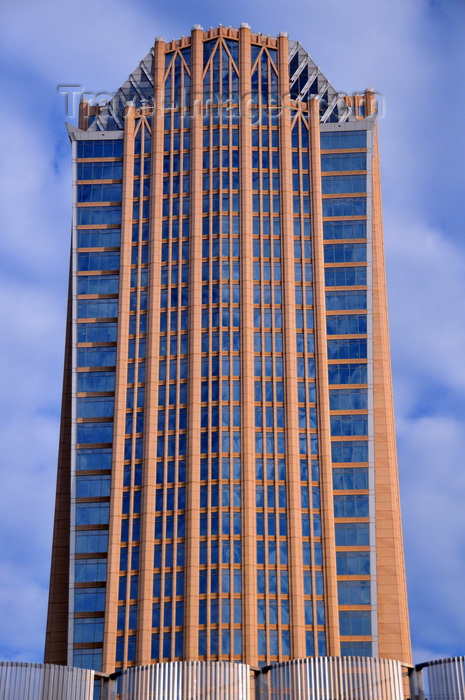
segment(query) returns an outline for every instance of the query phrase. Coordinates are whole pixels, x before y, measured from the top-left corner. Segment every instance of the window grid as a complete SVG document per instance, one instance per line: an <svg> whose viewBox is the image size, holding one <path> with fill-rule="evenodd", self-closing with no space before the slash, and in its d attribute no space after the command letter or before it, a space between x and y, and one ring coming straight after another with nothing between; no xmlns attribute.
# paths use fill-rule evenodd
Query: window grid
<svg viewBox="0 0 465 700"><path fill-rule="evenodd" d="M368 484L367 467L362 463L333 461L334 499L339 591L340 629L343 640L341 645L342 653L347 653L352 639L359 642L362 631L366 636L362 640L371 640L371 610L368 596L360 597L360 586L369 584ZM366 244L359 235L362 231L358 216L344 216L345 224L334 224L331 230L326 222L325 247L326 284L333 289L365 290ZM323 200L330 198L337 192L340 204L335 199L326 212L338 216L360 211L360 205L351 204L351 192L364 192L363 182L366 175L366 157L363 152L353 152L322 154L323 176ZM366 323L364 314L350 314L351 307L359 305L361 301L337 301L337 291L333 300L339 311L331 311L328 316L328 330L332 332L328 344L329 363L336 364L342 360L348 367L353 363L366 362ZM354 385L353 381L361 378L347 369L348 384L331 385L330 402L332 442L357 441L360 434L367 435L367 416L366 390ZM343 175L333 175L333 170L345 171ZM360 527L366 528L362 535ZM355 575L359 581L352 580Z"/></svg>
<svg viewBox="0 0 465 700"><path fill-rule="evenodd" d="M111 463L102 456L104 451L97 445L84 445L80 450L78 445L77 455L76 500L77 521L76 528L75 599L75 631L74 642L75 654L101 654L105 591L105 577L108 530L109 487L111 476ZM107 318L94 317L78 321L77 333L78 363L77 401L78 411L77 422L109 423L113 420L114 380L113 367L104 370L105 355L98 350L116 347L116 323L109 323ZM78 260L77 284L78 300L117 299L119 256L119 229L82 224L78 228L77 254ZM120 183L122 175L121 143L107 142L104 149L100 143L98 152L94 153L93 142L85 142L85 147L78 143L78 182L87 182L86 189L92 188L92 182L109 183ZM93 604L85 603L83 596L90 594L89 583L93 583L95 592ZM103 212L116 209L99 203L94 205ZM113 352L107 355L114 366ZM94 362L98 367L87 366L88 361Z"/></svg>

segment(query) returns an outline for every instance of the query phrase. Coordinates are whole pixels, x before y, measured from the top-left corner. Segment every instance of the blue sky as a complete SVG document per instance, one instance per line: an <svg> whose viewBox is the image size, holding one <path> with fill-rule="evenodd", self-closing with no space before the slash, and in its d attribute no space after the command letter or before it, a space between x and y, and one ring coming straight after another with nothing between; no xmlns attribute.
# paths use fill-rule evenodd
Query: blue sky
<svg viewBox="0 0 465 700"><path fill-rule="evenodd" d="M338 91L351 93L372 85L381 96L380 136L391 335L401 487L413 648L416 661L465 653L465 507L465 252L463 214L465 198L465 131L461 122L465 109L462 84L465 68L465 5L462 0L237 0L233 3L174 1L167 3L114 0L98 3L88 0L4 0L0 9L0 311L3 341L0 345L0 442L2 446L0 510L0 659L38 661L42 659L52 527L63 354L70 219L70 168L64 96L56 89L60 85L79 85L87 92L114 92L147 53L156 35L169 39L188 34L193 24L238 26L245 21L256 31L275 35L281 30L300 41Z"/></svg>

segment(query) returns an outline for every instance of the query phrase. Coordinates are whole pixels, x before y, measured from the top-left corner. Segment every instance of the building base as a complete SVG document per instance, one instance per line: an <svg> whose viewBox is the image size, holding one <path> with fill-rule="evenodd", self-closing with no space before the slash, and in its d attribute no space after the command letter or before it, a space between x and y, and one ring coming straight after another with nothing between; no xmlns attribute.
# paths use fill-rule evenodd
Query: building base
<svg viewBox="0 0 465 700"><path fill-rule="evenodd" d="M394 660L364 657L314 657L273 664L258 670L241 663L196 661L162 663L132 668L109 675L90 670L45 664L33 664L13 662L0 662L0 700L159 700L299 700L404 700L404 677L409 674L410 700L465 700L465 656L435 661L411 667Z"/></svg>

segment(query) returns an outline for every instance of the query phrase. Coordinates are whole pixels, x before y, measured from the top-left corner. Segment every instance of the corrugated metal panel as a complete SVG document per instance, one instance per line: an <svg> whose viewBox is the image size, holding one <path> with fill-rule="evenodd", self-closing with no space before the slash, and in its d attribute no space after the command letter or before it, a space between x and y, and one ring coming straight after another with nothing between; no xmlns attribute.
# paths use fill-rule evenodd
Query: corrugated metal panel
<svg viewBox="0 0 465 700"><path fill-rule="evenodd" d="M224 700L251 700L250 691L250 667L244 664L224 662L208 662L195 661L191 662L178 662L162 663L128 669L123 675L121 685L121 700L148 700L154 698L168 698L172 700L206 700L220 698Z"/></svg>
<svg viewBox="0 0 465 700"><path fill-rule="evenodd" d="M92 700L94 680L94 672L90 670L45 664L33 664L14 662L0 662L0 700Z"/></svg>
<svg viewBox="0 0 465 700"><path fill-rule="evenodd" d="M432 662L423 668L423 674L426 675L426 693L429 700L465 700L465 657L458 657Z"/></svg>
<svg viewBox="0 0 465 700"><path fill-rule="evenodd" d="M257 680L257 699L262 700L324 700L403 700L402 672L400 662L392 660L360 657L318 657L286 662L272 666L268 673L261 673Z"/></svg>

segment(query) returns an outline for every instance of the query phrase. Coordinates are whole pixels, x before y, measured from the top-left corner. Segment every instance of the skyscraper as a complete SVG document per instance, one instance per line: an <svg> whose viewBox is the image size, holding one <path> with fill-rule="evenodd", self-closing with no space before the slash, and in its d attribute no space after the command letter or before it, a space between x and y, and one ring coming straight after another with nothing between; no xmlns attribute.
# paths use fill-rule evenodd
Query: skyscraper
<svg viewBox="0 0 465 700"><path fill-rule="evenodd" d="M338 94L298 42L256 34L243 24L240 28L194 29L189 37L167 43L160 39L106 107L81 104L79 128L68 127L73 149L73 231L62 416L46 654L46 662L104 670L174 660L242 661L254 667L309 656L371 656L411 661L399 501L387 319L375 98L373 91L351 96Z"/></svg>

